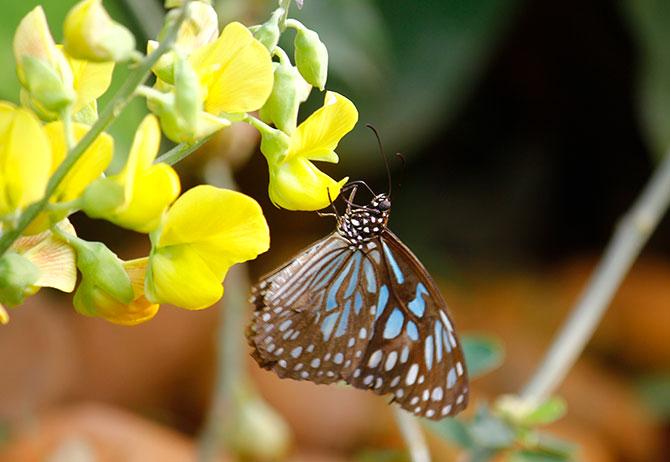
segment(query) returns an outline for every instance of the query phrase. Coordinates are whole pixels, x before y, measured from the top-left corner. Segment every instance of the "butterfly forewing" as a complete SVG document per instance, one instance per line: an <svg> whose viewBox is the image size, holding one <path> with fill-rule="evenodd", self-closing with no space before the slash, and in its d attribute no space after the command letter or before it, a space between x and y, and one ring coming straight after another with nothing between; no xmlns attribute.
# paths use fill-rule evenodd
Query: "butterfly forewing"
<svg viewBox="0 0 670 462"><path fill-rule="evenodd" d="M263 278L252 290L252 300L256 309L247 337L254 348L253 356L262 367L272 370L282 377L326 383L342 380L358 388L369 389L381 395L391 394L393 401L414 414L434 419L456 414L466 407L468 399L468 383L463 354L443 299L433 280L420 262L402 242L386 228L390 204L387 196L378 194L368 206L354 206L352 193L346 214L338 219L338 230L301 252L285 265Z"/></svg>
<svg viewBox="0 0 670 462"><path fill-rule="evenodd" d="M370 388L378 394L393 394L393 400L405 409L418 415L437 419L460 412L467 405L468 393L467 376L462 352L451 321L446 311L446 304L432 279L416 257L391 233L386 231L374 242L382 257L379 279L385 281L380 290L382 297L378 304L373 335L362 360L350 379L352 385L363 388Z"/></svg>
<svg viewBox="0 0 670 462"><path fill-rule="evenodd" d="M351 251L348 243L337 234L333 233L297 256L286 265L264 278L254 289L252 296L256 309L250 335L251 342L255 349L254 356L262 367L275 371L279 376L303 380L311 380L317 383L327 383L344 379L362 357L371 335L374 315L371 311L376 305L376 274L362 251Z"/></svg>

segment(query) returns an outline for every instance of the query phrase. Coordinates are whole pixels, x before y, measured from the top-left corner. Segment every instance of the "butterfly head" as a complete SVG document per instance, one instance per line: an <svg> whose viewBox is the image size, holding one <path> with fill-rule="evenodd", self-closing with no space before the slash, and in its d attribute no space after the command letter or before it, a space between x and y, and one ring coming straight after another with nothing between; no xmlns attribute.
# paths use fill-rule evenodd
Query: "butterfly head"
<svg viewBox="0 0 670 462"><path fill-rule="evenodd" d="M380 235L387 225L391 207L391 203L389 197L385 194L378 194L366 205L349 204L347 211L340 219L338 225L338 230L340 234L355 246L359 246Z"/></svg>

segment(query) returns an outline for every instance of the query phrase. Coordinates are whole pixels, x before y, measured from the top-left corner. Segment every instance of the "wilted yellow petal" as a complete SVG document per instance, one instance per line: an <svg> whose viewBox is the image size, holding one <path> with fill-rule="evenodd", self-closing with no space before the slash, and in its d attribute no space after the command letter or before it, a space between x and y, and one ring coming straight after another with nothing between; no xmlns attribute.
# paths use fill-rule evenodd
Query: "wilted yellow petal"
<svg viewBox="0 0 670 462"><path fill-rule="evenodd" d="M80 196L83 191L90 183L101 175L110 163L113 157L114 141L112 137L106 133L101 133L84 153L67 174L52 197L52 202L63 202L72 200ZM64 130L63 122L53 122L44 126L44 130L50 142L52 151L52 162L51 175L62 162L67 154L67 148ZM88 132L89 127L83 124L73 123L73 135L77 143Z"/></svg>
<svg viewBox="0 0 670 462"><path fill-rule="evenodd" d="M338 158L334 151L341 138L353 129L358 119L358 113L353 103L345 97L335 92L327 92L324 101L324 105L307 118L296 130L291 138L291 146L288 157L299 156L318 161L337 162Z"/></svg>
<svg viewBox="0 0 670 462"><path fill-rule="evenodd" d="M51 287L66 292L70 292L74 289L77 277L76 258L74 251L67 243L56 237L49 230L35 235L21 237L12 245L12 249L20 253L31 261L40 270L40 276L34 285L41 287ZM67 218L58 224L61 229L70 235L76 235L75 230Z"/></svg>
<svg viewBox="0 0 670 462"><path fill-rule="evenodd" d="M0 216L10 213L15 210L20 209L38 200L43 196L48 179L51 166L51 155L48 141L36 117L30 112L21 108L16 108L8 103L0 102Z"/></svg>
<svg viewBox="0 0 670 462"><path fill-rule="evenodd" d="M276 206L290 210L303 210L308 211L319 210L329 206L339 195L342 186L347 182L348 178L344 178L338 182L321 171L307 159L302 157L298 157L277 165L270 165L270 173L269 194L272 201Z"/></svg>
<svg viewBox="0 0 670 462"><path fill-rule="evenodd" d="M246 27L239 23L235 22L226 26L217 40L197 50L191 57L191 62L201 81L202 86L206 88L205 110L216 115L223 113L239 113L257 110L262 106L271 93L273 82L273 71L271 58L267 49L256 39Z"/></svg>

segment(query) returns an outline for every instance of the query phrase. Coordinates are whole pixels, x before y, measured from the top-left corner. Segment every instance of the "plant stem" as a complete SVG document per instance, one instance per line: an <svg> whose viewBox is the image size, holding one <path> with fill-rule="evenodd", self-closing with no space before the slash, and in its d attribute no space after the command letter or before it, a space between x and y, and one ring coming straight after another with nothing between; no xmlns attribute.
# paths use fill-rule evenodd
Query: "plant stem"
<svg viewBox="0 0 670 462"><path fill-rule="evenodd" d="M246 381L246 375L241 354L244 344L244 329L245 315L248 303L247 299L250 285L246 264L235 264L229 271L225 279L225 290L223 298L219 305L219 321L217 333L217 347L216 380L213 398L203 430L199 439L198 458L199 462L208 462L217 459L228 428L235 423L234 400L234 392L237 385ZM217 169L218 177L214 182L218 186L236 189L235 183L227 163L222 161Z"/></svg>
<svg viewBox="0 0 670 462"><path fill-rule="evenodd" d="M165 163L169 165L173 165L184 159L197 150L214 136L216 132L215 133L207 136L191 144L185 143L181 143L175 146L168 151L157 158L154 162L155 164L160 163Z"/></svg>
<svg viewBox="0 0 670 462"><path fill-rule="evenodd" d="M162 55L171 48L181 24L186 18L188 9L186 5L191 0L187 0L177 20L170 29L165 39L154 52L143 59L117 92L112 100L101 113L97 121L78 143L69 151L66 157L53 174L49 181L43 198L24 210L14 228L9 230L0 237L0 256L4 254L12 244L46 206L50 198L54 193L67 174L101 132L108 127L134 97L135 89L144 82L151 72L151 68Z"/></svg>
<svg viewBox="0 0 670 462"><path fill-rule="evenodd" d="M414 416L399 408L393 407L394 413L398 425L409 451L412 462L431 462L430 454L420 425L418 421Z"/></svg>
<svg viewBox="0 0 670 462"><path fill-rule="evenodd" d="M552 394L566 376L595 330L599 322L625 276L670 204L670 152L658 167L631 209L621 220L604 254L577 303L550 348L540 366L521 393L521 397L531 402L540 402Z"/></svg>
<svg viewBox="0 0 670 462"><path fill-rule="evenodd" d="M294 0L281 0L280 3L280 8L282 8L284 12L279 22L279 27L282 32L286 29L286 22L288 18L289 10L291 3Z"/></svg>

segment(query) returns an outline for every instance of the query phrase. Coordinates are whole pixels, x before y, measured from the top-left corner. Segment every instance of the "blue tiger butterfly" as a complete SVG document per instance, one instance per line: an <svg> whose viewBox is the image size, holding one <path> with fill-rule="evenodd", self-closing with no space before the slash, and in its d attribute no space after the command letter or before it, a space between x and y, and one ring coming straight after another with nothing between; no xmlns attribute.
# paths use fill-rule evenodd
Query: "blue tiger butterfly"
<svg viewBox="0 0 670 462"><path fill-rule="evenodd" d="M468 381L463 352L443 298L434 281L419 260L387 227L391 207L390 194L376 194L366 206L352 203L361 182L351 182L342 189L351 191L345 214L337 216L336 230L299 253L287 263L264 277L252 289L251 301L256 308L247 334L250 345L254 348L252 355L261 367L275 372L278 376L323 384L343 381L357 388L368 389L380 395L392 395L391 401L416 415L437 420L457 414L466 407L468 400Z"/></svg>

